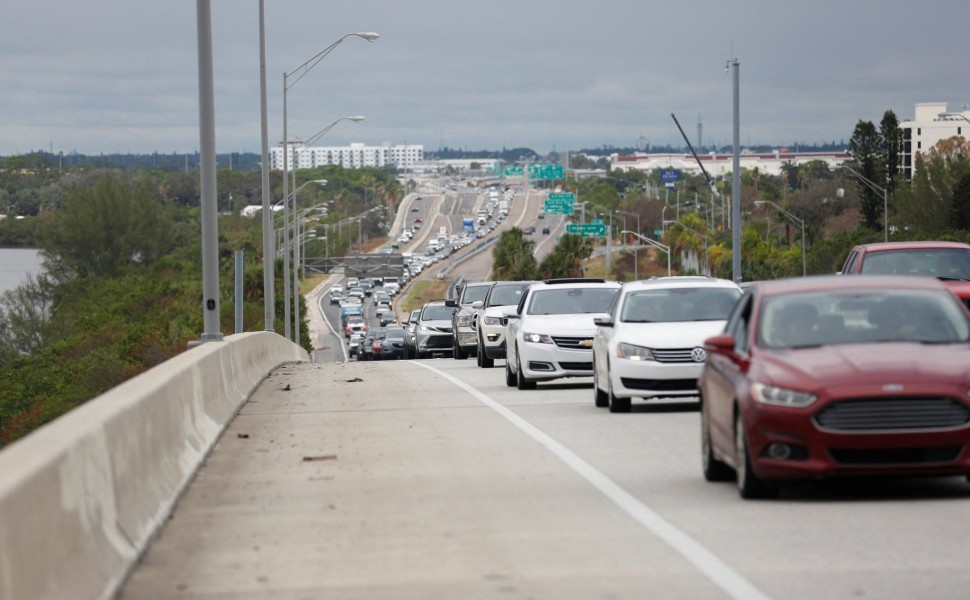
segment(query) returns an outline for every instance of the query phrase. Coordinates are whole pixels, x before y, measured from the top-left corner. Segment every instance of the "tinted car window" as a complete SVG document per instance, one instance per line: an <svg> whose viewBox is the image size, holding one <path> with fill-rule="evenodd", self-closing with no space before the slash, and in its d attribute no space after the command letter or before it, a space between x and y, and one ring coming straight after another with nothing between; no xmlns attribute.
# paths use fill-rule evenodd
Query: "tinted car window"
<svg viewBox="0 0 970 600"><path fill-rule="evenodd" d="M610 288L563 288L539 290L534 293L527 314L540 315L600 313L607 313L619 288Z"/></svg>
<svg viewBox="0 0 970 600"><path fill-rule="evenodd" d="M529 288L529 283L520 285L496 286L492 291L488 298L487 303L488 306L500 306L517 305L521 299L522 295Z"/></svg>
<svg viewBox="0 0 970 600"><path fill-rule="evenodd" d="M624 300L620 320L626 322L678 322L716 320L726 320L740 295L738 289L728 288L682 288L646 290L629 293Z"/></svg>

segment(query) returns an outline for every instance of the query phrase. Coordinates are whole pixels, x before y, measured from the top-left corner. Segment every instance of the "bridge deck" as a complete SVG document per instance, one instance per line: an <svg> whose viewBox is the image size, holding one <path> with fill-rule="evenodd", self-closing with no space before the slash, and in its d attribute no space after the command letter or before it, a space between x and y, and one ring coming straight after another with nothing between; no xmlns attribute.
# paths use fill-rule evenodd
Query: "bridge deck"
<svg viewBox="0 0 970 600"><path fill-rule="evenodd" d="M208 599L321 598L577 598L716 597L720 594L662 543L639 527L559 459L500 414L454 383L409 361L377 363L308 363L283 366L267 378L233 421L170 519L127 583L120 597L126 600L148 598ZM454 361L429 361L444 370Z"/></svg>

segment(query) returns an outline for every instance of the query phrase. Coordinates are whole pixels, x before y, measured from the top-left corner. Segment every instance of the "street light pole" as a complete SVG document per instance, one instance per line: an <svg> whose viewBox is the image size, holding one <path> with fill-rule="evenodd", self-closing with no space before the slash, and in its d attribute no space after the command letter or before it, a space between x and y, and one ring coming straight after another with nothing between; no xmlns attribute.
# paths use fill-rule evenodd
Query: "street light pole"
<svg viewBox="0 0 970 600"><path fill-rule="evenodd" d="M270 192L268 136L267 95L265 43L264 0L259 0L259 63L261 122L261 159L262 235L264 278L264 331L274 331L275 311L275 263L272 215L270 208Z"/></svg>
<svg viewBox="0 0 970 600"><path fill-rule="evenodd" d="M287 126L288 119L287 108L287 91L294 85L345 39L349 37L359 37L370 42L376 41L380 35L371 31L362 33L350 33L346 34L290 72L283 72L283 186L284 210L284 248L289 245L289 226L288 189L290 151ZM285 332L287 338L299 344L299 339L290 337L290 303L289 256L285 254L284 259L284 306L284 310L286 323ZM298 75L294 81L290 84L289 79L294 74ZM294 292L298 294L298 289Z"/></svg>
<svg viewBox="0 0 970 600"><path fill-rule="evenodd" d="M635 232L625 230L620 233L624 234L628 233L633 235L640 240L645 242L666 252L667 256L668 277L671 276L671 251L670 246L661 243Z"/></svg>
<svg viewBox="0 0 970 600"><path fill-rule="evenodd" d="M218 255L218 238L215 127L213 83L213 61L211 31L211 9L210 0L197 0L198 85L199 89L201 218L202 241L203 301L204 330L201 336L201 342L224 340L220 328Z"/></svg>
<svg viewBox="0 0 970 600"><path fill-rule="evenodd" d="M293 270L292 274L293 282L293 305L294 341L299 344L300 336L300 303L301 295L299 289L299 267L300 263L299 252L300 243L293 243ZM359 123L366 119L362 116L353 116L351 117L342 117L334 121L324 128L293 149L295 158L298 152L314 143L342 121L347 120ZM294 191L292 202L293 206L293 219L294 233L298 235L297 226L298 212L297 197ZM296 189L296 169L294 165L293 176L293 185ZM327 180L319 180L325 185Z"/></svg>
<svg viewBox="0 0 970 600"><path fill-rule="evenodd" d="M886 189L876 184L858 172L846 165L841 166L853 174L869 188L877 192L881 192L884 204L884 241L888 243L888 193Z"/></svg>
<svg viewBox="0 0 970 600"><path fill-rule="evenodd" d="M636 216L637 220L637 230L638 234L641 230L640 225L640 217L639 213L632 213L624 211L616 211L620 214L631 216ZM638 246L634 253L635 258L634 261L634 279L638 281Z"/></svg>
<svg viewBox="0 0 970 600"><path fill-rule="evenodd" d="M804 221L772 201L768 200L756 200L753 204L758 205L770 204L785 216L800 226L800 230L802 251L802 257L803 277L805 277L807 273L806 264L806 245Z"/></svg>

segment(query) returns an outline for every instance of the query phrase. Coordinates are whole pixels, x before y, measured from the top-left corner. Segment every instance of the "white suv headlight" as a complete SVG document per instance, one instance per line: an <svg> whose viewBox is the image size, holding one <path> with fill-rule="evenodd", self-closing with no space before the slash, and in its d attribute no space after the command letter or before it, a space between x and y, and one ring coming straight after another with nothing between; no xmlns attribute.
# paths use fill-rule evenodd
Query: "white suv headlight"
<svg viewBox="0 0 970 600"><path fill-rule="evenodd" d="M523 333L523 339L528 342L539 343L543 343L552 344L553 342L550 336L545 334L531 333Z"/></svg>
<svg viewBox="0 0 970 600"><path fill-rule="evenodd" d="M483 316L483 324L493 326L501 325L502 318L497 316Z"/></svg>
<svg viewBox="0 0 970 600"><path fill-rule="evenodd" d="M772 386L760 383L753 383L751 389L752 396L757 402L777 406L796 407L800 408L809 406L817 400L817 396L811 393Z"/></svg>
<svg viewBox="0 0 970 600"><path fill-rule="evenodd" d="M650 348L635 345L621 342L616 346L616 353L617 357L636 361L653 361L655 358Z"/></svg>

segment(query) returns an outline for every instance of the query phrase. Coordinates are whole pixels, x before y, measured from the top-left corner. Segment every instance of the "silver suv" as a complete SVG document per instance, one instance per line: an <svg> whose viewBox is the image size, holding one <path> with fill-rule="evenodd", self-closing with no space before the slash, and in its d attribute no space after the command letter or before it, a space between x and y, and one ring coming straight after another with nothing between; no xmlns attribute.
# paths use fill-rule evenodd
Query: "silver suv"
<svg viewBox="0 0 970 600"><path fill-rule="evenodd" d="M415 329L416 358L429 358L439 354L452 354L452 317L455 311L455 307L448 307L443 300L427 302L422 308Z"/></svg>

